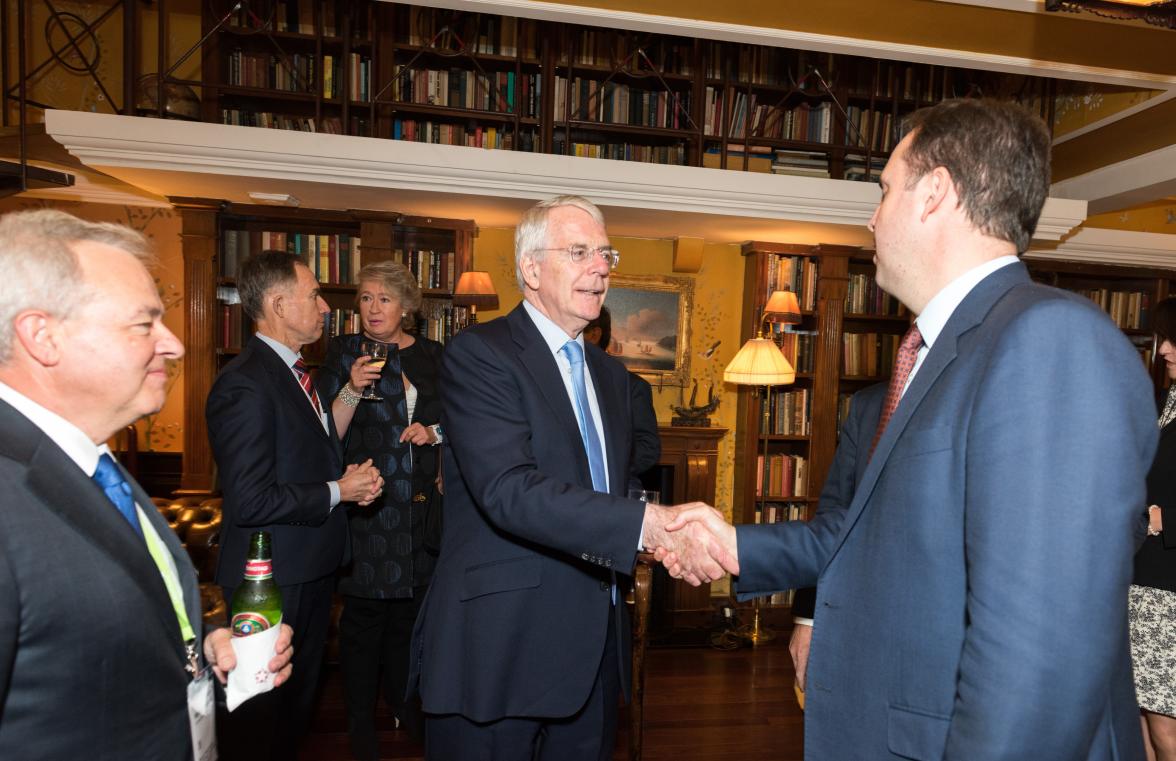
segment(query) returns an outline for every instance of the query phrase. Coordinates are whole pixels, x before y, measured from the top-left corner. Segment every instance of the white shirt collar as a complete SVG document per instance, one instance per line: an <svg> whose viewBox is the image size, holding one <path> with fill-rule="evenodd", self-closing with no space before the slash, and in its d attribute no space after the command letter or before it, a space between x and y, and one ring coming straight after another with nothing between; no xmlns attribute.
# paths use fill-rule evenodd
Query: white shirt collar
<svg viewBox="0 0 1176 761"><path fill-rule="evenodd" d="M929 350L958 306L963 301L973 288L990 274L1001 268L1017 262L1019 258L1014 255L1007 255L988 261L969 270L952 281L932 298L915 321L923 338L924 345Z"/></svg>
<svg viewBox="0 0 1176 761"><path fill-rule="evenodd" d="M294 352L287 346L278 341L259 332L254 334L262 341L276 352L289 368L292 368L295 363L301 356L300 352Z"/></svg>
<svg viewBox="0 0 1176 761"><path fill-rule="evenodd" d="M82 430L64 418L39 404L0 381L0 398L19 412L38 428L64 452L88 477L92 477L97 468L99 456L110 451L106 444L95 445Z"/></svg>
<svg viewBox="0 0 1176 761"><path fill-rule="evenodd" d="M574 339L570 339L565 331L557 325L529 302L524 299L523 306L553 354L559 355L562 348L569 340L573 340L583 348L583 340L582 333Z"/></svg>

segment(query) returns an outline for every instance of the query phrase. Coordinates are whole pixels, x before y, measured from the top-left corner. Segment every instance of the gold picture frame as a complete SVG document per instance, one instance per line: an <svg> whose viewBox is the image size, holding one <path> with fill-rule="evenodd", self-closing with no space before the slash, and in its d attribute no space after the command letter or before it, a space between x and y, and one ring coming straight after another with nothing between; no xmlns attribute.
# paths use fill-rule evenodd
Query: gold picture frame
<svg viewBox="0 0 1176 761"><path fill-rule="evenodd" d="M605 303L610 312L612 338L608 351L630 370L657 386L685 386L689 383L690 359L690 323L693 307L694 282L692 278L660 275L615 275L610 276L610 284Z"/></svg>

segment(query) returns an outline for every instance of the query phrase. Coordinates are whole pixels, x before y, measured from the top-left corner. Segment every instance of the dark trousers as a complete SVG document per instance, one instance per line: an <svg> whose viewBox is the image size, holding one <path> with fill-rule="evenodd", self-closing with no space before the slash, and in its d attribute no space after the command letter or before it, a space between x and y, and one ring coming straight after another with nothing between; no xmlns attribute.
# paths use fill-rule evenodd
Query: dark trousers
<svg viewBox="0 0 1176 761"><path fill-rule="evenodd" d="M584 705L571 717L551 719L505 718L494 722L478 723L458 714L440 715L426 714L426 760L431 761L610 761L615 746L621 690L614 612L610 616L605 648L592 689Z"/></svg>
<svg viewBox="0 0 1176 761"><path fill-rule="evenodd" d="M335 584L334 575L303 584L280 587L283 600L283 622L293 628L293 672L289 681L281 687L248 700L231 713L218 715L218 751L222 761L257 761L261 759L293 761L312 720L328 630L332 595ZM225 587L225 602L230 605L234 588Z"/></svg>
<svg viewBox="0 0 1176 761"><path fill-rule="evenodd" d="M405 695L409 665L410 642L415 621L420 609L425 589L414 590L414 598L379 600L344 595L344 605L340 622L340 669L343 685L352 758L358 761L373 761L379 757L375 715L382 681L384 697L400 723L400 727L419 739L424 734L418 699L406 702Z"/></svg>

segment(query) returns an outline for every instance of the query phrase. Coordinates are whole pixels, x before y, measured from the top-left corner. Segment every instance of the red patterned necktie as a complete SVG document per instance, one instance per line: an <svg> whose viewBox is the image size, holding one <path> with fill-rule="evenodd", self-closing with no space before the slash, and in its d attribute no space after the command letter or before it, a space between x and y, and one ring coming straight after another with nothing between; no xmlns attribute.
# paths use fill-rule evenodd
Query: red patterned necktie
<svg viewBox="0 0 1176 761"><path fill-rule="evenodd" d="M322 410L318 396L307 368L302 358L298 358L294 363L293 368L303 389L308 396L317 415L321 416Z"/></svg>
<svg viewBox="0 0 1176 761"><path fill-rule="evenodd" d="M898 405L909 377L914 366L923 341L922 335L916 323L912 324L900 343L877 429L870 450L871 456L887 425Z"/></svg>

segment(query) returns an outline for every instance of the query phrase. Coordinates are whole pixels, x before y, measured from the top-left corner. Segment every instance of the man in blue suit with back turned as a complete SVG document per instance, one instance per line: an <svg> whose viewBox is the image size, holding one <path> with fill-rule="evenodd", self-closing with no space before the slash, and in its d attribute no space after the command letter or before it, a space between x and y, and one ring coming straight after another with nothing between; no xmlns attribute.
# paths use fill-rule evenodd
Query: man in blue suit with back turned
<svg viewBox="0 0 1176 761"><path fill-rule="evenodd" d="M1143 533L1145 475L1157 441L1150 385L1134 350L1114 324L1085 298L1033 283L1017 256L1027 248L1049 188L1049 134L1040 120L1011 103L954 99L911 115L911 132L899 143L881 176L882 199L872 219L878 284L919 315L902 345L866 469L843 519L835 523L728 527L697 511L736 556L737 590L742 597L819 582L806 695L806 759L1016 759L1103 760L1144 758L1127 639L1126 602L1134 550Z"/></svg>

